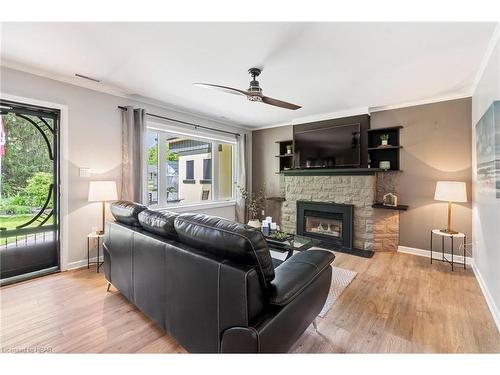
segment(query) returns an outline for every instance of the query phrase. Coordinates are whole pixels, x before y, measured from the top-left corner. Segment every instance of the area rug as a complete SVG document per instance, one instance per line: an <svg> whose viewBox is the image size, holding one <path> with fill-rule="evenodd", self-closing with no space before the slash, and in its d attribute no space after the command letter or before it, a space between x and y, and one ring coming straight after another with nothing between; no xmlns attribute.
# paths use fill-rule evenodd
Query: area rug
<svg viewBox="0 0 500 375"><path fill-rule="evenodd" d="M338 298L357 275L357 272L333 266L332 266L332 279L329 293L327 299L323 308L318 316L322 318L327 314Z"/></svg>

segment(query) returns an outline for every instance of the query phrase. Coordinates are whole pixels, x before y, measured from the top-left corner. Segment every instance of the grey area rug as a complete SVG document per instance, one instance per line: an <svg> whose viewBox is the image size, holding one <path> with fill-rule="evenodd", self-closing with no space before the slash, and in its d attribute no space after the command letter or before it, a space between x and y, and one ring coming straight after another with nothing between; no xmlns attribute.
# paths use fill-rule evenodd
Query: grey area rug
<svg viewBox="0 0 500 375"><path fill-rule="evenodd" d="M327 314L338 298L357 275L357 272L333 266L332 266L332 279L329 293L327 299L323 308L318 316L322 318Z"/></svg>

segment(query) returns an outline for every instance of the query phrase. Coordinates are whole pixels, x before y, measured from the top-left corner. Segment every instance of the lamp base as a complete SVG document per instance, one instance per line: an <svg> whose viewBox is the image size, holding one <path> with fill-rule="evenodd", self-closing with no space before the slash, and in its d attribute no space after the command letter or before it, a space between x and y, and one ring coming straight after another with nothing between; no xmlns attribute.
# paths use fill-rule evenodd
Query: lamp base
<svg viewBox="0 0 500 375"><path fill-rule="evenodd" d="M452 235L454 234L458 234L459 232L454 230L448 229L441 229L440 232Z"/></svg>

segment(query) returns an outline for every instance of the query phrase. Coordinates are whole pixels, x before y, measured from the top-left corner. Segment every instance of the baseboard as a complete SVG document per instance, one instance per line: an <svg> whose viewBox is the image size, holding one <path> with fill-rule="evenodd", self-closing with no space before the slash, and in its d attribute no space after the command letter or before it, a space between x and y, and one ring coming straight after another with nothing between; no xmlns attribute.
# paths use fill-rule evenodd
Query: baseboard
<svg viewBox="0 0 500 375"><path fill-rule="evenodd" d="M87 259L84 259L77 261L69 263L68 262L67 269L68 270L72 270L80 268L87 267L88 263ZM91 263L92 262L96 262L97 261L97 257L92 257L94 258L90 258ZM102 256L100 256L100 262L102 262L104 261L104 257Z"/></svg>
<svg viewBox="0 0 500 375"><path fill-rule="evenodd" d="M482 292L484 296L491 314L498 330L500 333L500 312L495 303L479 270L473 261L472 268L475 275Z"/></svg>
<svg viewBox="0 0 500 375"><path fill-rule="evenodd" d="M430 258L430 251L428 250L410 247L404 246L398 246L398 252L410 254ZM432 258L438 260L442 260L442 253L439 251L433 251ZM454 261L458 263L463 263L464 257L460 255L454 254ZM470 257L465 257L466 264L470 266L473 264L473 259ZM449 260L451 259L451 254L445 253L446 258Z"/></svg>

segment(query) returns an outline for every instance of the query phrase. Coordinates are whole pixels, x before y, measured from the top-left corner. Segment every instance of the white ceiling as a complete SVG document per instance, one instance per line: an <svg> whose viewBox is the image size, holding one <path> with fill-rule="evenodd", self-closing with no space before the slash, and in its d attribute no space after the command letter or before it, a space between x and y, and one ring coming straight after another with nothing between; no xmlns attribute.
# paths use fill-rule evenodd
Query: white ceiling
<svg viewBox="0 0 500 375"><path fill-rule="evenodd" d="M1 56L4 60L71 77L78 73L101 79L103 84L118 87L126 94L151 98L177 108L254 128L284 123L313 116L364 107L383 106L457 95L468 95L496 23L2 23ZM242 97L192 86L192 82L206 82L246 89L250 80L247 69L254 66L263 67L263 72L259 79L265 95L302 105L302 109L292 111L248 101Z"/></svg>

